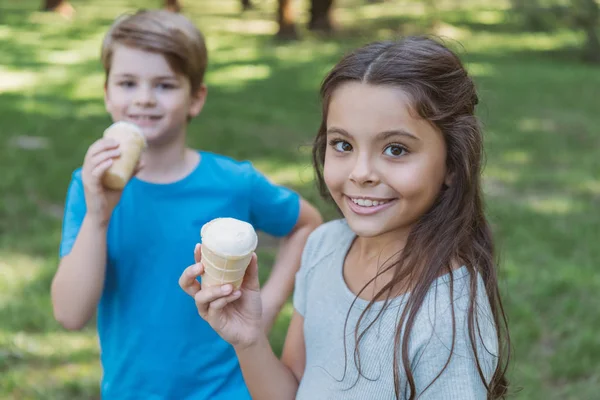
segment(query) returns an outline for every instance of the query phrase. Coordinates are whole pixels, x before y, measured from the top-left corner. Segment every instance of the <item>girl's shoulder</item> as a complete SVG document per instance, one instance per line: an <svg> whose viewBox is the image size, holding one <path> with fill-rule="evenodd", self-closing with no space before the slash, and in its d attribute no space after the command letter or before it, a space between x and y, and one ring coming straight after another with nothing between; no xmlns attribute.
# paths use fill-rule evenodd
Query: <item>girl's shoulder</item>
<svg viewBox="0 0 600 400"><path fill-rule="evenodd" d="M302 258L302 264L306 267L315 265L322 259L340 251L346 251L355 237L354 233L349 227L345 219L337 219L325 223L316 228L310 235L305 246Z"/></svg>

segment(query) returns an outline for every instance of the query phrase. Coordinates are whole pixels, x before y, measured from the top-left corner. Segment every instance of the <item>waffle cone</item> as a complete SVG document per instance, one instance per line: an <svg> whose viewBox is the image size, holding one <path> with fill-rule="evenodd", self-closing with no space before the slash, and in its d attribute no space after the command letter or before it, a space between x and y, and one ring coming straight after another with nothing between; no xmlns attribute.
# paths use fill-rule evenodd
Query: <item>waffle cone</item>
<svg viewBox="0 0 600 400"><path fill-rule="evenodd" d="M202 276L202 284L205 286L218 286L231 283L235 290L240 288L244 277L245 272L252 258L252 252L239 256L225 256L213 251L203 243L201 250L202 256L202 263L204 267L204 272Z"/></svg>
<svg viewBox="0 0 600 400"><path fill-rule="evenodd" d="M132 176L136 166L146 145L145 139L137 127L131 124L121 123L116 123L105 130L103 137L113 139L119 142L119 149L121 153L119 157L114 159L113 163L103 176L102 181L103 185L109 189L118 190L123 189Z"/></svg>

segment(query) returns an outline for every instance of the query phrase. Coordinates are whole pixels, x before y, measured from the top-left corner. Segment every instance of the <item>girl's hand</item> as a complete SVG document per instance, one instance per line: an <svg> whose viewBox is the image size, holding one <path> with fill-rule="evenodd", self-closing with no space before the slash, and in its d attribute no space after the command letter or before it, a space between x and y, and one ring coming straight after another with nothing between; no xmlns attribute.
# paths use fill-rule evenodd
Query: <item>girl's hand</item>
<svg viewBox="0 0 600 400"><path fill-rule="evenodd" d="M194 298L199 313L223 339L238 348L249 347L257 341L260 335L264 335L261 321L262 309L258 276L257 257L254 253L247 269L240 290L233 291L232 284L203 288L196 278L205 272L201 260L201 245L197 244L194 253L196 264L185 269L180 278L179 285L184 291Z"/></svg>
<svg viewBox="0 0 600 400"><path fill-rule="evenodd" d="M100 224L107 224L110 219L113 210L121 197L122 191L111 190L104 187L102 183L102 178L104 174L112 164L115 158L120 156L119 144L116 140L103 138L98 140L89 147L85 157L82 169L82 177L87 210L87 215L91 217ZM138 172L142 165L138 165L134 174Z"/></svg>

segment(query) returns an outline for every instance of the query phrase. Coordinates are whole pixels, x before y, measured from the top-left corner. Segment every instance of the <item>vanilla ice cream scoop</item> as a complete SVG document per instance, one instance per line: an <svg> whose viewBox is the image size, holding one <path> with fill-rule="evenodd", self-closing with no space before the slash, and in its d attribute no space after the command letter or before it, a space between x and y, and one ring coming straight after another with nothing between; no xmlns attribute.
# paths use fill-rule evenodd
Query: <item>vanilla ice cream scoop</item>
<svg viewBox="0 0 600 400"><path fill-rule="evenodd" d="M209 222L202 227L201 232L202 243L207 246L214 252L218 253L223 256L232 257L244 256L254 251L256 248L258 241L256 233L252 225L246 222L232 218L218 218Z"/></svg>
<svg viewBox="0 0 600 400"><path fill-rule="evenodd" d="M202 279L202 286L213 286L227 284L232 284L237 290L242 284L245 272L251 260L253 253L257 246L258 240L256 233L252 225L246 222L232 218L217 218L204 225L201 230L202 250L202 262L204 266L204 273Z"/></svg>

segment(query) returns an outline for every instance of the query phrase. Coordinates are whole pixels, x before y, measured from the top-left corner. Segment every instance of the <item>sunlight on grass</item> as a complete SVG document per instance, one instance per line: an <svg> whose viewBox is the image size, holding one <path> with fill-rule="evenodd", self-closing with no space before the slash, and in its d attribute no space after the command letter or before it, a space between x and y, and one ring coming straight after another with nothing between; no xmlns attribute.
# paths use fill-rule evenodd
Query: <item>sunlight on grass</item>
<svg viewBox="0 0 600 400"><path fill-rule="evenodd" d="M441 38L447 39L447 38L459 41L463 41L471 37L471 33L469 30L457 27L453 25L441 22L434 29L434 33L438 36L443 37Z"/></svg>
<svg viewBox="0 0 600 400"><path fill-rule="evenodd" d="M217 84L223 87L239 86L248 81L265 79L269 77L271 73L271 68L267 65L235 65L227 67L224 67L210 74L210 83Z"/></svg>
<svg viewBox="0 0 600 400"><path fill-rule="evenodd" d="M521 131L526 132L533 132L546 131L553 132L557 130L556 122L550 119L528 118L524 118L517 122L517 126Z"/></svg>
<svg viewBox="0 0 600 400"><path fill-rule="evenodd" d="M501 10L483 10L478 12L473 13L475 17L474 20L480 23L490 25L496 25L505 22L506 18L506 13Z"/></svg>
<svg viewBox="0 0 600 400"><path fill-rule="evenodd" d="M42 257L35 257L22 254L2 252L0 255L0 305L14 294L20 291L22 287L36 279L45 261Z"/></svg>
<svg viewBox="0 0 600 400"><path fill-rule="evenodd" d="M507 34L500 36L494 33L486 32L481 32L472 35L468 44L469 52L475 52L483 54L501 54L501 52L512 51L526 52L558 50L567 47L575 47L580 45L581 37L579 33L570 30L557 33L538 33L534 34L530 33L523 33Z"/></svg>
<svg viewBox="0 0 600 400"><path fill-rule="evenodd" d="M0 66L0 93L12 91L19 92L29 89L35 86L38 74L28 71L16 71L10 70L4 67Z"/></svg>
<svg viewBox="0 0 600 400"><path fill-rule="evenodd" d="M272 20L245 20L227 19L218 25L217 30L225 31L230 33L258 35L271 35L277 32L278 28L277 23Z"/></svg>
<svg viewBox="0 0 600 400"><path fill-rule="evenodd" d="M526 200L529 207L533 210L542 214L557 215L562 215L572 213L578 211L582 211L584 208L580 205L574 202L572 198L565 196L532 196Z"/></svg>
<svg viewBox="0 0 600 400"><path fill-rule="evenodd" d="M103 91L105 79L104 73L98 73L94 74L89 74L78 79L70 94L74 99L101 99L103 95ZM87 110L88 114L91 111L95 114L99 114L105 112L104 106L99 107L93 107L93 111L91 110ZM86 113L86 111L79 107L78 112L78 116L80 111Z"/></svg>
<svg viewBox="0 0 600 400"><path fill-rule="evenodd" d="M503 183L507 184L516 182L519 178L519 171L511 170L508 169L499 165L495 165L487 164L484 171L484 178L492 178L502 182Z"/></svg>
<svg viewBox="0 0 600 400"><path fill-rule="evenodd" d="M310 164L302 163L287 165L278 165L265 161L258 161L253 163L257 169L258 169L266 175L274 182L278 184L285 185L299 186L308 184L312 182L314 174L312 166Z"/></svg>
<svg viewBox="0 0 600 400"><path fill-rule="evenodd" d="M468 72L472 75L478 77L487 76L485 77L494 76L496 69L489 63L479 63L471 62L466 65Z"/></svg>
<svg viewBox="0 0 600 400"><path fill-rule="evenodd" d="M577 188L582 191L589 194L594 195L600 196L600 180L594 179L586 179L588 180L580 181L576 184Z"/></svg>
<svg viewBox="0 0 600 400"><path fill-rule="evenodd" d="M62 332L35 334L20 332L12 335L12 346L16 349L23 352L40 357L65 356L78 352L85 351L95 355L98 351L98 343L95 334L91 332L69 332ZM0 337L6 338L7 334L0 331Z"/></svg>
<svg viewBox="0 0 600 400"><path fill-rule="evenodd" d="M514 150L516 151L511 151L503 153L502 160L513 165L523 165L529 163L531 158L527 152L520 150Z"/></svg>

